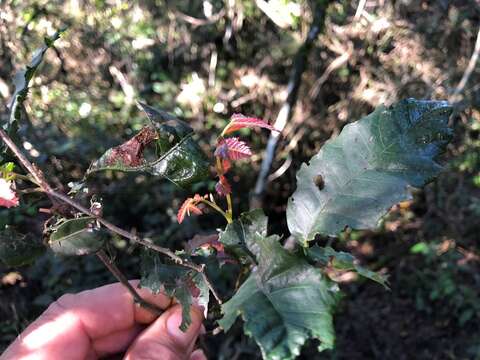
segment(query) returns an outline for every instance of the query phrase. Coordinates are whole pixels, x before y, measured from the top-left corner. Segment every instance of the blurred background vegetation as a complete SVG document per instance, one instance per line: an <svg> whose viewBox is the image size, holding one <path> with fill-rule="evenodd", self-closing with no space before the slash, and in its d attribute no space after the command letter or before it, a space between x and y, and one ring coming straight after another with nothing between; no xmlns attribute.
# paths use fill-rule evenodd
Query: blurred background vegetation
<svg viewBox="0 0 480 360"><path fill-rule="evenodd" d="M336 316L337 350L317 355L315 343L305 347L301 357L311 359L480 359L480 67L476 63L464 87L455 92L472 57L480 24L480 4L474 0L376 0L358 1L338 0L329 4L324 29L310 52L293 117L286 126L275 157L264 203L272 232L288 235L285 219L286 198L294 191L296 170L347 123L366 115L381 103L389 104L406 97L449 100L457 106L451 122L456 135L445 156L446 170L435 182L415 194L414 200L395 207L375 232L348 231L332 245L337 249L350 251L371 268L390 274L391 291L345 274L341 280L346 294ZM22 127L23 147L59 189L68 190L67 184L81 180L91 161L108 149L130 137L147 122L134 103L138 98L186 119L196 131L204 150L209 153L214 139L234 111L273 121L284 101L294 56L306 37L312 18L311 3L299 0L181 0L177 1L67 0L4 0L0 2L0 117L6 118L14 73L27 63L34 49L60 26L69 25L68 31L48 54L33 85L27 105L28 117ZM223 225L215 216L191 217L180 227L175 220L176 210L189 192L149 176L108 173L88 185L90 190L103 200L105 217L123 227L147 233L164 246L179 249L195 234L208 232ZM64 293L94 287L114 280L95 257L60 259L46 253L35 265L16 269L0 266L0 351L53 300ZM260 359L259 350L238 325L227 334L203 336L200 343L210 359ZM233 182L236 212L247 210L268 135L259 131L244 131L255 152L252 163L239 163ZM50 206L44 198L31 196L17 208L0 211L0 224L16 224L20 230L41 236L43 222L48 218L39 209ZM139 276L137 250L120 239L113 239L119 264L131 278ZM228 297L234 275L228 267L214 275L224 298ZM199 185L192 190L213 190L214 180ZM213 318L207 322L207 329L213 328Z"/></svg>

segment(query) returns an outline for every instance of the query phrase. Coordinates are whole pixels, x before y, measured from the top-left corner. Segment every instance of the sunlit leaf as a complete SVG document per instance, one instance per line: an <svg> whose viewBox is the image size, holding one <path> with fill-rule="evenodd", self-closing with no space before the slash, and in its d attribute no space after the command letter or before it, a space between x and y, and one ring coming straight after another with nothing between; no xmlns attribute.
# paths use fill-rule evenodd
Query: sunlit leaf
<svg viewBox="0 0 480 360"><path fill-rule="evenodd" d="M71 219L65 221L52 232L48 244L54 253L65 256L78 256L91 254L96 252L102 248L108 238L108 234L102 229L98 229L95 224L95 219L91 217L85 217L81 218Z"/></svg>
<svg viewBox="0 0 480 360"><path fill-rule="evenodd" d="M321 247L317 245L307 248L307 256L321 265L331 267L335 270L344 271L356 271L359 275L379 283L388 289L387 280L387 276L370 270L359 265L357 260L350 254L345 252L338 252L330 247Z"/></svg>
<svg viewBox="0 0 480 360"><path fill-rule="evenodd" d="M256 255L258 266L231 299L222 306L223 317L218 324L226 331L231 328L236 319L240 314L244 321L244 331L254 339L260 347L264 359L286 360L295 358L300 352L302 345L310 338L320 339L319 351L332 348L334 344L335 337L333 325L333 310L339 298L338 288L318 269L309 264L303 257L290 253L281 246L277 236L264 237L256 231L250 244L255 243L254 247L250 246L250 250Z"/></svg>
<svg viewBox="0 0 480 360"><path fill-rule="evenodd" d="M59 39L61 35L65 30L64 28L55 33L52 37L45 37L43 46L35 50L31 60L24 70L19 71L14 77L14 81L15 90L9 105L10 115L8 121L2 125L3 129L10 133L14 125L21 120L22 106L27 97L30 83L43 59L45 53L49 48L53 46L54 42Z"/></svg>
<svg viewBox="0 0 480 360"><path fill-rule="evenodd" d="M6 266L13 267L26 265L32 263L37 258L45 252L45 246L40 241L30 234L28 235L21 234L17 232L10 227L8 227L1 231L0 232L0 259Z"/></svg>
<svg viewBox="0 0 480 360"><path fill-rule="evenodd" d="M409 99L402 101L391 107L380 106L371 114L358 121L345 126L338 137L327 142L320 151L307 164L303 164L297 175L297 189L289 200L287 211L287 219L290 232L304 245L318 234L335 236L347 226L356 229L370 229L375 227L382 216L396 203L411 198L409 187L421 187L438 175L442 168L434 159L444 150L451 136L451 130L447 125L452 109L445 101L422 101Z"/></svg>
<svg viewBox="0 0 480 360"><path fill-rule="evenodd" d="M243 128L248 128L259 127L268 129L274 131L279 131L265 121L257 118L245 116L241 114L233 114L230 123L223 129L222 136L232 133Z"/></svg>
<svg viewBox="0 0 480 360"><path fill-rule="evenodd" d="M143 103L139 103L151 122L151 126L147 126L134 137L123 144L108 150L88 168L87 175L100 171L109 170L129 172L144 172L165 178L180 186L183 186L209 178L209 164L204 154L198 145L193 139L193 130L184 122L165 112L153 108ZM155 154L149 157L144 153L149 150Z"/></svg>
<svg viewBox="0 0 480 360"><path fill-rule="evenodd" d="M175 297L182 306L182 322L180 326L181 331L185 331L191 323L190 307L193 303L202 306L205 311L205 316L208 309L209 297L209 289L202 276L197 272L191 269L175 264L167 264L163 263L159 255L146 250L142 256L141 269L141 278L140 285L151 290L155 294L163 291L167 296Z"/></svg>
<svg viewBox="0 0 480 360"><path fill-rule="evenodd" d="M198 203L203 199L200 195L196 194L193 198L187 198L182 205L179 210L177 214L177 220L179 224L183 222L185 216L190 216L191 213L198 215L202 214L202 210L197 207Z"/></svg>

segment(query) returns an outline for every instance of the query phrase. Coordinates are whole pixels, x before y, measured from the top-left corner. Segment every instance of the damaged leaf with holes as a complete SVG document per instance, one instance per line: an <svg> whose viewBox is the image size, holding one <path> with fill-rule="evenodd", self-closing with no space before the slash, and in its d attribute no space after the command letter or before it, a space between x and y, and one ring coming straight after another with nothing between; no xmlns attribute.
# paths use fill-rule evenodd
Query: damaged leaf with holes
<svg viewBox="0 0 480 360"><path fill-rule="evenodd" d="M248 243L249 249L256 257L258 265L232 298L222 306L223 317L218 323L226 332L230 329L239 315L244 320L244 332L253 338L260 347L264 359L271 360L280 359L284 360L293 359L300 354L301 348L308 339L314 338L320 340L319 351L333 348L335 339L333 324L333 311L339 299L338 287L319 269L309 264L303 256L299 256L284 249L279 242L280 238L275 235L267 237L258 232L254 232L253 236Z"/></svg>
<svg viewBox="0 0 480 360"><path fill-rule="evenodd" d="M97 227L95 223L95 218L91 217L81 217L83 218L70 219L63 222L51 233L48 243L53 252L56 254L64 256L80 256L95 253L104 247L105 243L108 238L108 233L104 230Z"/></svg>
<svg viewBox="0 0 480 360"><path fill-rule="evenodd" d="M163 292L167 295L175 298L182 305L182 322L179 329L186 331L191 322L190 308L193 303L203 307L206 316L208 310L209 296L209 289L201 274L193 270L180 265L163 263L158 254L145 250L142 255L140 286L149 289L155 294Z"/></svg>
<svg viewBox="0 0 480 360"><path fill-rule="evenodd" d="M297 189L289 200L287 210L287 221L290 232L304 246L318 234L336 236L347 226L354 229L371 229L376 227L380 219L396 203L411 198L409 187L421 187L438 175L443 167L435 160L444 150L451 137L452 132L448 125L448 120L453 108L443 101L433 101L406 99L390 107L380 106L374 112L358 121L346 125L338 137L327 142L320 151L307 164L303 164L297 174Z"/></svg>
<svg viewBox="0 0 480 360"><path fill-rule="evenodd" d="M105 152L99 159L92 163L87 172L87 176L96 172L108 170L128 172L144 172L167 179L180 186L184 186L201 181L208 178L209 170L208 162L203 152L193 138L193 131L190 126L172 115L139 102L140 107L146 114L150 121L150 125L146 126L136 135L126 142Z"/></svg>

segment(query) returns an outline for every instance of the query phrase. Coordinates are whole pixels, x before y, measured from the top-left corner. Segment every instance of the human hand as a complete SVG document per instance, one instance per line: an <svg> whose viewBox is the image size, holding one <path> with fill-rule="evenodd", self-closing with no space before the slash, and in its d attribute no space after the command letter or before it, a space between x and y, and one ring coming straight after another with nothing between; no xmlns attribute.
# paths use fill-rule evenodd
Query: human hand
<svg viewBox="0 0 480 360"><path fill-rule="evenodd" d="M10 345L0 358L2 360L77 360L90 360L125 352L125 360L146 359L178 360L176 359L202 360L206 358L201 350L193 351L196 340L202 328L203 313L196 307L191 308L192 323L184 334L179 328L182 318L180 305L171 306L171 299L163 294L154 295L146 289L137 289L140 296L147 301L167 310L158 317L147 310L135 304L131 295L119 282L76 294L66 294L57 300ZM134 286L139 285L137 280L129 282Z"/></svg>

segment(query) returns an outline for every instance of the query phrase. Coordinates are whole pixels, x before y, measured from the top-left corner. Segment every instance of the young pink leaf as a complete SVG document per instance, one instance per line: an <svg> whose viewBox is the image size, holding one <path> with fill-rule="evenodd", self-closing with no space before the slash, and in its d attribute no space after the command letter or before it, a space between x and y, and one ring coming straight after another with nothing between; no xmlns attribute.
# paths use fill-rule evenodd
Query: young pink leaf
<svg viewBox="0 0 480 360"><path fill-rule="evenodd" d="M225 176L221 175L220 174L219 180L216 185L215 188L216 192L221 196L226 196L226 195L231 193L231 186Z"/></svg>
<svg viewBox="0 0 480 360"><path fill-rule="evenodd" d="M11 189L12 183L9 181L4 180L6 179L0 178L0 206L8 208L15 207L19 205L19 200L15 192Z"/></svg>
<svg viewBox="0 0 480 360"><path fill-rule="evenodd" d="M237 160L250 157L252 153L250 149L246 143L242 141L235 137L230 138L221 139L215 151L214 155L219 157L223 159Z"/></svg>
<svg viewBox="0 0 480 360"><path fill-rule="evenodd" d="M182 223L186 215L189 216L191 212L198 215L202 214L202 210L197 207L198 202L202 199L200 195L196 194L193 198L187 198L182 205L179 210L177 214L177 220L179 224Z"/></svg>
<svg viewBox="0 0 480 360"><path fill-rule="evenodd" d="M279 131L265 121L261 119L252 117L248 117L241 114L233 114L230 122L224 129L221 135L226 135L233 132L243 128L248 128L259 127L268 129L272 131Z"/></svg>

